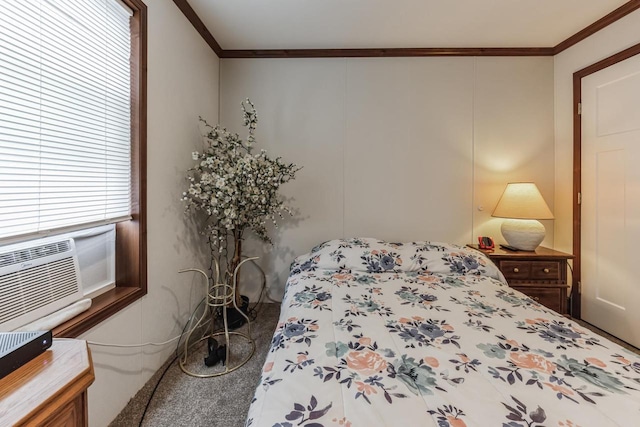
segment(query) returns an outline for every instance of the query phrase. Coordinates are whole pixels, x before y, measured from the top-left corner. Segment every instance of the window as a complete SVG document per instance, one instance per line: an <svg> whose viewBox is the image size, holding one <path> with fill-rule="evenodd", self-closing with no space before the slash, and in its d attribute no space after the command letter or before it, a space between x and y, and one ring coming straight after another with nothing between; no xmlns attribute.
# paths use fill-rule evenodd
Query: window
<svg viewBox="0 0 640 427"><path fill-rule="evenodd" d="M115 257L116 288L94 299L93 309L54 331L59 335L70 336L77 335L146 293L146 186L144 182L146 171L146 7L141 0L3 0L0 4L0 239L5 243L53 232L65 231L116 222Z"/></svg>
<svg viewBox="0 0 640 427"><path fill-rule="evenodd" d="M5 2L1 7L0 73L0 178L0 239L101 222L115 222L130 215L130 55L129 9L112 0L84 3L82 8L73 8L61 1L30 0Z"/></svg>

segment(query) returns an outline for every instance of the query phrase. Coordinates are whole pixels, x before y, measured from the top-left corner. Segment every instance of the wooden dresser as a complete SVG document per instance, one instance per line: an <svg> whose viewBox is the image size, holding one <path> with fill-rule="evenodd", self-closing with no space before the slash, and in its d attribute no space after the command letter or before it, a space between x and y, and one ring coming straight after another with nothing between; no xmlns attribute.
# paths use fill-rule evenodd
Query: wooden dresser
<svg viewBox="0 0 640 427"><path fill-rule="evenodd" d="M51 348L15 371L0 380L0 426L39 426L60 427L88 426L87 401L87 388L94 382L94 373L90 352L85 341L79 340L54 340Z"/></svg>
<svg viewBox="0 0 640 427"><path fill-rule="evenodd" d="M541 246L534 251L510 251L499 248L490 251L478 249L478 245L468 245L482 251L495 263L504 275L510 287L519 290L538 302L555 311L562 314L567 314L567 290L569 286L567 282L567 261L575 256Z"/></svg>

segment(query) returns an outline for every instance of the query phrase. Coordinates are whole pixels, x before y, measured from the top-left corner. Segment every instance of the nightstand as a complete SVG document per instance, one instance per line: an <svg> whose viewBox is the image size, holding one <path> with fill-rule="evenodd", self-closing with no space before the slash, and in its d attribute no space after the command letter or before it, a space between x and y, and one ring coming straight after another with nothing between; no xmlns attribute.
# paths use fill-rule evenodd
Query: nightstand
<svg viewBox="0 0 640 427"><path fill-rule="evenodd" d="M573 255L540 246L534 251L508 251L498 247L493 250L478 249L478 245L467 245L483 252L492 260L505 276L509 286L526 294L536 301L561 314L567 314L567 261L574 258Z"/></svg>

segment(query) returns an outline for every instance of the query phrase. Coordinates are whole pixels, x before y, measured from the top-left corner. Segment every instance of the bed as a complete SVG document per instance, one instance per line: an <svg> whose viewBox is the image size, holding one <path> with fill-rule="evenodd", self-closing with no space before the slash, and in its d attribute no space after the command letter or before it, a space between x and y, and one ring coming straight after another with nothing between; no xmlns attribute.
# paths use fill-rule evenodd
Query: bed
<svg viewBox="0 0 640 427"><path fill-rule="evenodd" d="M288 279L279 320L247 418L246 426L327 426L430 426L445 427L496 426L517 427L540 426L640 426L640 356L579 326L573 321L545 308L523 294L508 287L499 270L481 252L455 245L429 242L393 243L364 238L327 241L294 261Z"/></svg>

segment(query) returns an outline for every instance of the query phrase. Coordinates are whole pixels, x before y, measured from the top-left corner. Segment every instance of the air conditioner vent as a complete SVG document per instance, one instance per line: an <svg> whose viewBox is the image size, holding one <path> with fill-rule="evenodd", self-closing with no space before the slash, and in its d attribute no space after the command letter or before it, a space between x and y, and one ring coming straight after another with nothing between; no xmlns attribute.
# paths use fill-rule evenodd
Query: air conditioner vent
<svg viewBox="0 0 640 427"><path fill-rule="evenodd" d="M73 239L54 241L41 239L37 244L21 244L3 248L5 252L0 255L0 330L5 331L12 330L66 306L83 297L80 280L78 262Z"/></svg>
<svg viewBox="0 0 640 427"><path fill-rule="evenodd" d="M0 268L35 260L45 257L57 254L72 251L69 239L61 241L44 244L20 250L16 250L9 252L0 254Z"/></svg>

